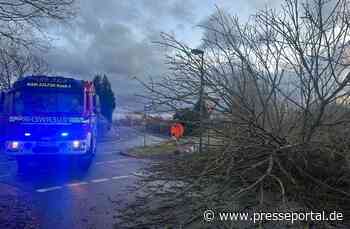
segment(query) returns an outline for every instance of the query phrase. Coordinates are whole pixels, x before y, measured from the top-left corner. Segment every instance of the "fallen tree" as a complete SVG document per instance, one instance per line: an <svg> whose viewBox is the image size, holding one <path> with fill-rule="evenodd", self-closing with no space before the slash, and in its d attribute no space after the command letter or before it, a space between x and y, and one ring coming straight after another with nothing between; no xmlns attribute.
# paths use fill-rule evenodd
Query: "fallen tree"
<svg viewBox="0 0 350 229"><path fill-rule="evenodd" d="M349 65L349 2L344 0L326 1L322 0L302 1L286 0L280 10L266 9L253 16L249 22L242 24L235 18L218 9L205 29L210 36L205 37L202 47L205 51L204 82L208 96L216 106L216 117L204 126L215 134L214 141L203 154L195 154L160 163L149 168L147 176L143 177L141 196L124 216L129 223L131 214L134 221L128 225L132 228L165 225L193 228L254 228L281 228L280 223L291 226L289 222L260 221L256 223L217 220L208 225L203 219L203 212L207 209L212 209L216 212L277 212L281 211L316 212L331 212L336 210L344 215L344 221L297 222L293 228L346 228L349 224L350 205L348 152L349 146L349 94L348 87L350 82ZM163 33L163 41L158 43L172 49L168 57L171 72L160 81L144 84L149 90L152 101L175 110L194 103L198 97L201 69L201 61L191 53L191 49L171 36Z"/></svg>

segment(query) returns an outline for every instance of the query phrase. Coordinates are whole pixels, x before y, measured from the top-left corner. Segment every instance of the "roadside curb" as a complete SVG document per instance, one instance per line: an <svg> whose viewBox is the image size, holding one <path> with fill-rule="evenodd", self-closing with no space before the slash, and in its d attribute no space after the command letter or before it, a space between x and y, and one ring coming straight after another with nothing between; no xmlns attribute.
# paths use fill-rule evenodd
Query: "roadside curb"
<svg viewBox="0 0 350 229"><path fill-rule="evenodd" d="M135 155L130 153L126 150L127 151L120 151L120 155L132 158L139 159L165 159L170 157L168 156L173 156L172 154L160 156L158 155L147 156L143 156Z"/></svg>
<svg viewBox="0 0 350 229"><path fill-rule="evenodd" d="M195 144L190 144L186 143L188 144L180 145L178 149L163 155L158 155L142 156L136 155L129 152L129 151L133 149L131 148L124 151L120 151L119 153L120 155L132 158L139 159L169 159L174 158L180 156L186 155L193 154L195 150Z"/></svg>
<svg viewBox="0 0 350 229"><path fill-rule="evenodd" d="M175 152L173 152L167 155L157 155L147 156L143 156L135 155L130 153L126 150L127 151L122 151L121 150L120 155L132 158L139 159L165 159L172 158L175 154Z"/></svg>
<svg viewBox="0 0 350 229"><path fill-rule="evenodd" d="M145 158L140 156L139 156L128 153L127 150L125 151L120 151L119 154L123 156L134 158L140 159Z"/></svg>

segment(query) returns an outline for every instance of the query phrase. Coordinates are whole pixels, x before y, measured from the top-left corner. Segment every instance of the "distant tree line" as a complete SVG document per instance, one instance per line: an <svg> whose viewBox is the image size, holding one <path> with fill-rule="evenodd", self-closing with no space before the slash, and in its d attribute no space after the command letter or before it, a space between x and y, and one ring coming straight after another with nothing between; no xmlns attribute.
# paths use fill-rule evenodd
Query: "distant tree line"
<svg viewBox="0 0 350 229"><path fill-rule="evenodd" d="M185 135L191 135L195 133L198 129L199 128L200 114L200 102L199 100L192 106L194 107L190 107L179 109L174 113L173 120L177 121L183 124L185 128ZM203 102L202 106L202 118L205 120L209 118L209 113L208 108L205 102Z"/></svg>
<svg viewBox="0 0 350 229"><path fill-rule="evenodd" d="M94 77L93 81L94 87L95 85L96 94L99 96L101 109L101 113L110 123L112 120L113 112L116 107L116 101L114 93L112 89L111 84L109 80L106 75L102 75L98 74Z"/></svg>

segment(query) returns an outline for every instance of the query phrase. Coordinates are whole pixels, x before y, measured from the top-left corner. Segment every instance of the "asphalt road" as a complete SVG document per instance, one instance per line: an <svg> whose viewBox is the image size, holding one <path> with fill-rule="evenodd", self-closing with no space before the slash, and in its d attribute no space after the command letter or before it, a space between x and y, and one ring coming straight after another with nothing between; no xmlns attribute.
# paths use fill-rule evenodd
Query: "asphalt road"
<svg viewBox="0 0 350 229"><path fill-rule="evenodd" d="M9 185L24 193L26 197L33 204L36 215L41 228L49 229L61 228L65 229L72 228L76 229L83 228L101 228L105 229L112 228L117 228L118 222L117 212L127 203L133 198L132 187L137 179L137 175L141 172L144 167L153 162L149 160L126 157L120 154L120 152L134 146L143 144L143 137L135 130L128 128L119 128L119 137L112 135L104 139L98 144L97 154L91 167L88 172L82 172L73 166L63 164L51 167L44 166L40 167L29 173L19 175L16 171L17 167L15 161L9 161L4 155L0 155L0 183ZM149 137L146 141L151 142L159 141L162 139L155 137Z"/></svg>

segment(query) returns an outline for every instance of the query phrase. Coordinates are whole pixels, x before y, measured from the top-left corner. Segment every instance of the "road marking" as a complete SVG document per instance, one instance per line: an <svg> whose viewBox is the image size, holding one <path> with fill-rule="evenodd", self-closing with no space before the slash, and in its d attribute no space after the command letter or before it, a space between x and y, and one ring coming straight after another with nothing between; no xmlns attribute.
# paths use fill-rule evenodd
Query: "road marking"
<svg viewBox="0 0 350 229"><path fill-rule="evenodd" d="M118 159L120 160L116 160L100 161L95 163L96 165L111 164L122 162L133 161L137 161L134 159ZM141 159L140 161L142 161Z"/></svg>
<svg viewBox="0 0 350 229"><path fill-rule="evenodd" d="M110 163L122 162L133 161L137 161L133 158L131 159L126 159L112 160L107 163Z"/></svg>
<svg viewBox="0 0 350 229"><path fill-rule="evenodd" d="M110 162L108 161L101 161L99 162L94 163L97 165L102 165Z"/></svg>
<svg viewBox="0 0 350 229"><path fill-rule="evenodd" d="M61 186L55 186L46 188L38 189L37 188L36 192L43 193L47 192L61 189L64 187L74 187L84 185L86 185L94 183L100 183L112 180L116 180L129 178L133 176L131 175L125 175L123 176L115 176L110 178L106 178L94 179L89 181L85 181L73 183L66 184Z"/></svg>
<svg viewBox="0 0 350 229"><path fill-rule="evenodd" d="M48 192L51 191L55 190L62 189L62 186L54 186L52 187L40 189L35 190L40 193Z"/></svg>
<svg viewBox="0 0 350 229"><path fill-rule="evenodd" d="M100 179L95 179L90 181L93 183L98 183L105 182L111 179L107 178L102 178Z"/></svg>
<svg viewBox="0 0 350 229"><path fill-rule="evenodd" d="M74 187L84 185L90 184L87 182L75 182L77 183L72 183L65 185L69 187Z"/></svg>
<svg viewBox="0 0 350 229"><path fill-rule="evenodd" d="M126 176L115 176L110 179L116 180L119 179L129 178L132 177L128 175Z"/></svg>
<svg viewBox="0 0 350 229"><path fill-rule="evenodd" d="M133 172L132 174L133 176L142 177L147 177L148 175L146 173L142 172Z"/></svg>
<svg viewBox="0 0 350 229"><path fill-rule="evenodd" d="M108 150L104 151L100 150L102 151L97 153L103 155L107 155L120 154L121 150L115 151L110 151Z"/></svg>
<svg viewBox="0 0 350 229"><path fill-rule="evenodd" d="M110 160L112 161L107 161L107 163L115 163L122 162L122 160Z"/></svg>

